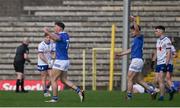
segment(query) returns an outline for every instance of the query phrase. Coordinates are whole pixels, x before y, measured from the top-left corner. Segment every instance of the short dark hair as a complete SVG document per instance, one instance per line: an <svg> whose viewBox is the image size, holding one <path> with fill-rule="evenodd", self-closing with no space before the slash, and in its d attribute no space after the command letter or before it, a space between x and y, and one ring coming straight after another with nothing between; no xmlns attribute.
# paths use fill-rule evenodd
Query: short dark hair
<svg viewBox="0 0 180 108"><path fill-rule="evenodd" d="M130 29L135 30L134 26L133 24L130 28ZM141 27L138 25L137 25L139 29L139 31L141 31Z"/></svg>
<svg viewBox="0 0 180 108"><path fill-rule="evenodd" d="M65 26L66 25L62 22L55 22L55 26L56 25L60 27L64 30Z"/></svg>
<svg viewBox="0 0 180 108"><path fill-rule="evenodd" d="M156 26L155 29L159 29L163 31L164 33L165 31L165 27L160 25L158 26Z"/></svg>

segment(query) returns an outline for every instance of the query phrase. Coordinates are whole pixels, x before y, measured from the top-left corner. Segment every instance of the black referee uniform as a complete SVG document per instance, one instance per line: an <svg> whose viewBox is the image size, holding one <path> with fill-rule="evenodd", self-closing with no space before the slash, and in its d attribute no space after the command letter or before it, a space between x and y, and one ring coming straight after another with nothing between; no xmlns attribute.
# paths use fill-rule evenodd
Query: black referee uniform
<svg viewBox="0 0 180 108"><path fill-rule="evenodd" d="M29 49L27 44L22 43L21 45L16 48L16 54L14 58L14 64L13 62L15 71L16 72L24 74L24 66L26 59L24 57L25 52L27 54L29 54ZM16 84L16 92L19 92L19 86L21 86L21 91L24 92L25 92L24 87L24 78L20 79L17 79ZM29 59L28 60L29 62Z"/></svg>

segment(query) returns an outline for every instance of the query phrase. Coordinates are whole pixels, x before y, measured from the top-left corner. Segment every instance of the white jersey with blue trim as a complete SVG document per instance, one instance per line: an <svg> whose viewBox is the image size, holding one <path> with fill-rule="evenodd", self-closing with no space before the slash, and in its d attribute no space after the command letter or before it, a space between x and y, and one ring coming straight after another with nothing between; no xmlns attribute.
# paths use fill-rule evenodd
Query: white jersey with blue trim
<svg viewBox="0 0 180 108"><path fill-rule="evenodd" d="M171 57L169 63L169 64L173 64L173 55L175 54L176 50L174 46L172 44L171 46Z"/></svg>
<svg viewBox="0 0 180 108"><path fill-rule="evenodd" d="M38 45L38 53L43 53L46 58L47 58L49 62L52 60L52 52L55 52L55 44L52 42L51 42L48 44L43 41ZM46 63L42 60L41 60L39 56L38 57L38 65L49 65Z"/></svg>
<svg viewBox="0 0 180 108"><path fill-rule="evenodd" d="M69 59L68 56L69 40L69 36L68 33L64 32L60 32L59 34L58 32L59 39L60 40L56 41L56 59L59 60L68 60Z"/></svg>
<svg viewBox="0 0 180 108"><path fill-rule="evenodd" d="M171 49L171 44L172 46L170 39L169 38L164 36L165 37L160 37L162 38L157 39L156 47L157 51L157 65L164 64L166 64L166 60L167 50L170 49Z"/></svg>

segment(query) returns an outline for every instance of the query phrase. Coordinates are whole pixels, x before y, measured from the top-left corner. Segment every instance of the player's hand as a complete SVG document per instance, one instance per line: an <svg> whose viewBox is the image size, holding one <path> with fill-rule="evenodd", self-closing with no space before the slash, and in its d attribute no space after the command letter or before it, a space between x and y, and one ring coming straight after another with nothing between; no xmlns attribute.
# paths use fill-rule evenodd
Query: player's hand
<svg viewBox="0 0 180 108"><path fill-rule="evenodd" d="M54 60L50 60L48 63L48 67L51 68L52 68L54 64Z"/></svg>
<svg viewBox="0 0 180 108"><path fill-rule="evenodd" d="M31 61L28 59L27 61L26 59L25 65L31 65Z"/></svg>
<svg viewBox="0 0 180 108"><path fill-rule="evenodd" d="M154 65L155 61L151 61L151 69L154 70Z"/></svg>
<svg viewBox="0 0 180 108"><path fill-rule="evenodd" d="M44 27L43 31L46 33L50 32L49 31L49 28L48 27Z"/></svg>
<svg viewBox="0 0 180 108"><path fill-rule="evenodd" d="M115 51L114 57L117 58L121 57L122 55L116 52Z"/></svg>
<svg viewBox="0 0 180 108"><path fill-rule="evenodd" d="M130 21L135 21L136 19L136 17L134 16L130 16Z"/></svg>
<svg viewBox="0 0 180 108"><path fill-rule="evenodd" d="M31 64L31 60L29 58L27 59L25 60L30 64Z"/></svg>

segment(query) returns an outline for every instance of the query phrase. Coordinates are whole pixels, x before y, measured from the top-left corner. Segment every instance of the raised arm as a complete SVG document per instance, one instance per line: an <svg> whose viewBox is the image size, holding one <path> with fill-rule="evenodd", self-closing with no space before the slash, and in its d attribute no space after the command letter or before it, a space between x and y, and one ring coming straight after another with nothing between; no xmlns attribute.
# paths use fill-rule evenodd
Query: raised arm
<svg viewBox="0 0 180 108"><path fill-rule="evenodd" d="M50 33L48 28L47 27L43 27L45 28L43 29L45 33L47 33L50 37L52 40L56 41L60 40L59 36L56 34L54 34Z"/></svg>
<svg viewBox="0 0 180 108"><path fill-rule="evenodd" d="M140 29L136 21L136 17L132 16L130 18L133 23L134 28L136 32L140 32Z"/></svg>

